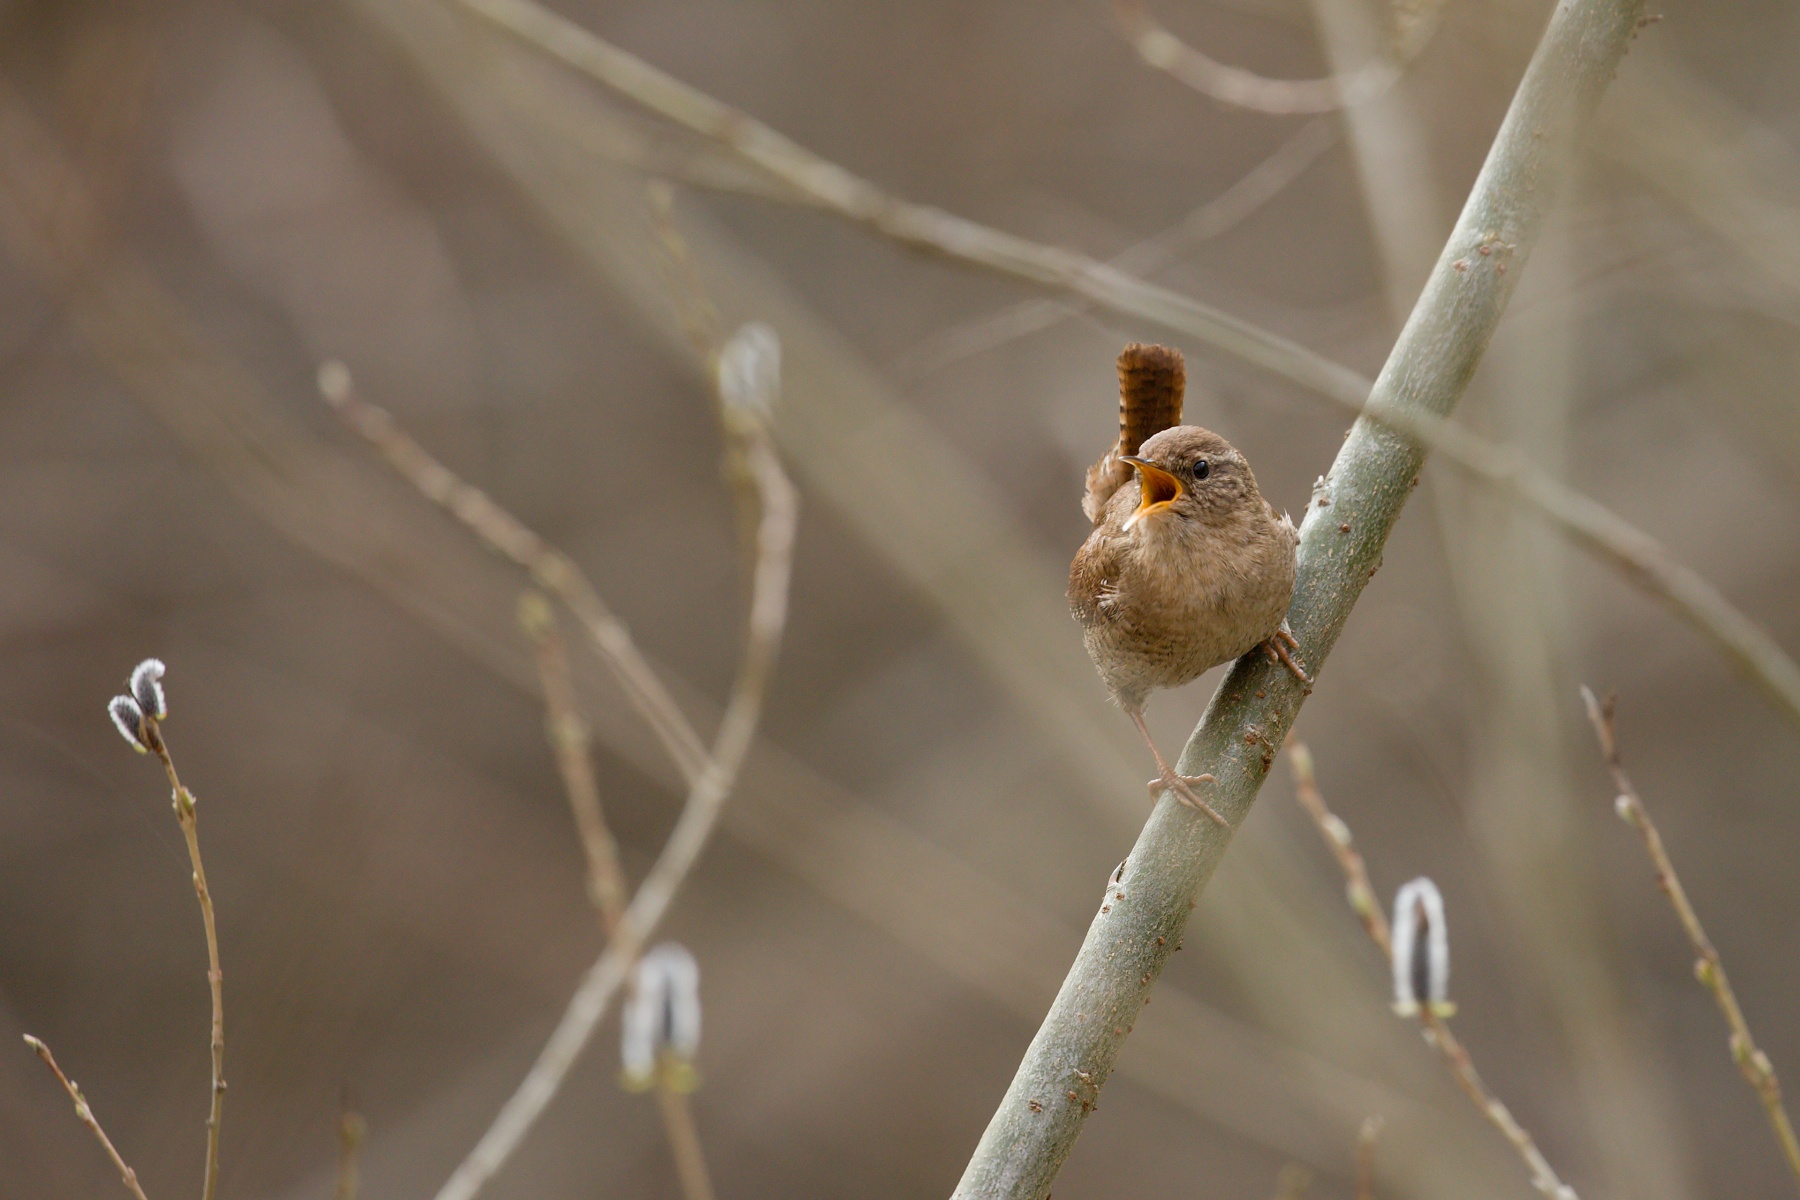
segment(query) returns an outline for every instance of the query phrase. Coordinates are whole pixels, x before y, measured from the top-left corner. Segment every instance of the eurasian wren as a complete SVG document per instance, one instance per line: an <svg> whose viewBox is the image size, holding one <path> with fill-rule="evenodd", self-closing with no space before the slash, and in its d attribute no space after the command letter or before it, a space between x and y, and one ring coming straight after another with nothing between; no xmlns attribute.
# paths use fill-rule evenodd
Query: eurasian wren
<svg viewBox="0 0 1800 1200"><path fill-rule="evenodd" d="M1311 682L1290 651L1296 647L1284 621L1294 588L1298 535L1292 522L1263 500L1247 460L1223 438L1204 428L1180 424L1185 385L1185 363L1178 350L1132 343L1119 355L1120 431L1118 442L1088 472L1083 508L1095 527L1072 562L1068 595L1073 613L1084 629L1084 643L1111 694L1131 718L1150 749L1160 774L1152 789L1170 788L1184 801L1227 824L1193 789L1212 776L1180 777L1156 747L1142 716L1150 692L1185 685L1209 669L1261 647L1285 663L1302 681Z"/></svg>

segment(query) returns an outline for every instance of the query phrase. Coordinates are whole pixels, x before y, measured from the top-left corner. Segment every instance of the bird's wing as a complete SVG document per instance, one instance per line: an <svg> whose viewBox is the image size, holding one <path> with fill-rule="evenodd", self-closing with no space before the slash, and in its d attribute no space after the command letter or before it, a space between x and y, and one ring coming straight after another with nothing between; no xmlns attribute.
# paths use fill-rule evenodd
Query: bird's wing
<svg viewBox="0 0 1800 1200"><path fill-rule="evenodd" d="M1104 518L1108 501L1126 483L1132 478L1133 470L1131 466L1119 460L1120 450L1115 446L1087 470L1082 505L1083 512L1094 525L1098 526Z"/></svg>
<svg viewBox="0 0 1800 1200"><path fill-rule="evenodd" d="M1115 603L1125 542L1103 530L1096 530L1077 552L1071 564L1068 594L1072 612L1085 629L1109 622L1116 617Z"/></svg>

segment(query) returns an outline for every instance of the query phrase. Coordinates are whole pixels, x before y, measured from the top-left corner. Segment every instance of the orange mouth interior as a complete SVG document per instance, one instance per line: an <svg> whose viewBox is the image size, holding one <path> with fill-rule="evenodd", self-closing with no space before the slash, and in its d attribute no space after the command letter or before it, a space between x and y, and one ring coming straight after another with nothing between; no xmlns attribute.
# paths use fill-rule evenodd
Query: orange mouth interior
<svg viewBox="0 0 1800 1200"><path fill-rule="evenodd" d="M1132 457L1126 459L1138 472L1140 484L1140 504L1124 525L1127 530L1146 517L1169 508L1184 492L1183 486L1177 477L1144 459Z"/></svg>

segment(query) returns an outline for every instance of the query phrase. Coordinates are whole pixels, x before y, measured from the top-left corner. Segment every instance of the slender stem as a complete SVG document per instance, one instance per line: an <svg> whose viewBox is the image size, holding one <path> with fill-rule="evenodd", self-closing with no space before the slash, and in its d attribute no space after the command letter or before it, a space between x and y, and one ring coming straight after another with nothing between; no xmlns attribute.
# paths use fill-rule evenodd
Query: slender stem
<svg viewBox="0 0 1800 1200"><path fill-rule="evenodd" d="M710 369L715 367L720 340L720 314L705 290L686 243L675 221L673 189L664 181L652 181L646 189L652 226L662 251L660 258L681 327L698 359Z"/></svg>
<svg viewBox="0 0 1800 1200"><path fill-rule="evenodd" d="M1266 157L1227 188L1193 210L1179 222L1135 244L1108 261L1110 266L1139 275L1151 273L1237 226L1293 183L1339 139L1339 121L1328 116L1306 122ZM1092 307L1086 300L1033 298L939 330L893 360L888 369L904 376L919 378L976 354L991 352L1015 340L1047 329Z"/></svg>
<svg viewBox="0 0 1800 1200"><path fill-rule="evenodd" d="M714 1200L715 1196L687 1094L672 1087L660 1075L654 1090L668 1136L678 1175L686 1200Z"/></svg>
<svg viewBox="0 0 1800 1200"><path fill-rule="evenodd" d="M1369 390L1369 381L1291 341L1172 290L1146 282L1089 257L994 230L935 207L907 202L808 150L767 125L669 75L530 0L458 0L463 6L663 117L726 146L825 209L914 248L972 264L1083 298L1098 306L1184 332L1274 374L1361 408Z"/></svg>
<svg viewBox="0 0 1800 1200"><path fill-rule="evenodd" d="M1400 69L1386 58L1377 58L1356 70L1319 79L1295 80L1273 79L1216 60L1178 39L1153 16L1143 0L1114 0L1114 14L1123 36L1146 64L1164 72L1214 100L1236 107L1278 115L1329 113L1365 101L1391 88L1400 76Z"/></svg>
<svg viewBox="0 0 1800 1200"><path fill-rule="evenodd" d="M139 1200L147 1200L134 1171L123 1159L93 1113L91 1107L76 1084L66 1076L57 1063L48 1046L41 1040L28 1034L23 1039L54 1074L73 1102L77 1117L93 1133L120 1174L125 1187Z"/></svg>
<svg viewBox="0 0 1800 1200"><path fill-rule="evenodd" d="M1278 1174L1274 1200L1303 1200L1313 1181L1312 1173L1305 1167L1295 1163L1285 1164Z"/></svg>
<svg viewBox="0 0 1800 1200"><path fill-rule="evenodd" d="M1374 1181L1374 1153L1383 1122L1380 1117L1372 1116L1365 1119L1359 1133L1355 1159L1356 1175L1355 1200L1375 1200Z"/></svg>
<svg viewBox="0 0 1800 1200"><path fill-rule="evenodd" d="M1800 724L1800 668L1773 639L1696 573L1676 562L1655 540L1583 494L1533 469L1522 455L1495 446L1428 409L1384 406L1367 378L1292 341L1189 297L1088 257L997 231L935 207L907 202L805 149L767 125L691 87L529 0L458 0L464 6L654 112L726 146L815 205L903 244L1083 299L1096 307L1176 331L1406 434L1509 494L1695 627L1793 720ZM1506 274L1522 266L1526 244L1497 227L1467 230L1456 254L1440 262L1463 276Z"/></svg>
<svg viewBox="0 0 1800 1200"><path fill-rule="evenodd" d="M186 843L192 868L192 879L202 916L209 962L207 977L211 999L211 1099L207 1127L207 1152L201 1200L215 1200L217 1190L220 1134L223 1104L227 1086L223 1075L224 1027L222 976L214 906L206 878L198 839L196 801L191 792L182 784L155 717L144 716L145 743L162 764L172 789L172 804Z"/></svg>
<svg viewBox="0 0 1800 1200"><path fill-rule="evenodd" d="M579 709L566 652L547 598L533 590L521 602L521 623L532 641L547 708L547 730L587 859L587 888L605 936L614 936L625 913L629 891L614 839L605 819L590 757L591 732ZM713 1200L702 1148L684 1099L678 1096L678 1110L666 1102L659 1105L665 1130L688 1200Z"/></svg>
<svg viewBox="0 0 1800 1200"><path fill-rule="evenodd" d="M600 919L602 932L611 937L623 916L629 893L615 840L606 822L590 756L591 730L580 712L567 655L551 606L542 594L532 591L521 602L521 623L533 644L535 659L546 702L546 730L561 776L586 859L587 891Z"/></svg>
<svg viewBox="0 0 1800 1200"><path fill-rule="evenodd" d="M1655 872L1657 885L1668 898L1697 956L1694 973L1712 995L1730 1030L1729 1048L1733 1059L1763 1105L1773 1134L1790 1170L1800 1182L1800 1141L1785 1109L1778 1078L1768 1057L1756 1044L1717 951L1703 927L1668 854L1660 834L1622 764L1615 736L1613 696L1599 701L1586 686L1581 691L1602 752L1619 793L1614 804L1619 816L1639 832Z"/></svg>
<svg viewBox="0 0 1800 1200"><path fill-rule="evenodd" d="M1420 1017L1427 1041L1448 1064L1457 1083L1488 1120L1513 1144L1532 1173L1534 1186L1552 1200L1576 1200L1576 1192L1560 1180L1528 1132L1519 1124L1505 1104L1491 1093L1477 1072L1467 1051L1451 1032L1447 1024L1426 1006L1421 1006Z"/></svg>
<svg viewBox="0 0 1800 1200"><path fill-rule="evenodd" d="M356 1112L346 1111L341 1114L339 1125L339 1156L332 1200L358 1200L360 1185L359 1159L361 1146L367 1135L367 1124Z"/></svg>
<svg viewBox="0 0 1800 1200"><path fill-rule="evenodd" d="M438 1193L437 1200L471 1200L510 1157L561 1086L705 846L753 742L785 621L798 498L765 434L752 440L745 454L763 500L745 652L713 748L662 853L633 898L605 951L585 976L536 1062L490 1127Z"/></svg>
<svg viewBox="0 0 1800 1200"><path fill-rule="evenodd" d="M1800 724L1800 667L1771 636L1736 607L1707 579L1677 561L1660 543L1599 503L1531 468L1522 452L1483 441L1459 425L1423 414L1379 409L1371 402L1372 415L1384 424L1415 437L1452 462L1525 503L1581 548L1614 567L1628 580L1665 603L1671 611L1709 639L1735 668L1793 721Z"/></svg>
<svg viewBox="0 0 1800 1200"><path fill-rule="evenodd" d="M1190 912L1229 844L1231 833L1164 796L1107 892L1074 964L974 1154L954 1195L968 1200L1041 1199L1047 1195L1169 954L1182 938ZM1446 413L1459 399L1484 351L1540 230L1574 138L1585 124L1637 26L1640 0L1565 0L1554 12L1461 216L1369 399L1375 412ZM1303 660L1318 674L1373 572L1425 458L1420 443L1366 417L1357 421L1329 472L1320 482L1302 524L1294 599L1288 616ZM1212 774L1218 782L1209 799L1236 827L1241 825L1303 700L1302 685L1283 668L1251 654L1230 669L1176 767L1182 775Z"/></svg>
<svg viewBox="0 0 1800 1200"><path fill-rule="evenodd" d="M529 571L539 584L562 600L585 629L625 692L693 787L708 756L704 743L642 655L625 626L610 611L591 582L570 557L549 545L484 493L460 479L400 428L385 409L362 400L355 392L349 372L339 364L330 364L320 372L320 390L347 423L386 457L393 468L428 498L453 515L491 548Z"/></svg>
<svg viewBox="0 0 1800 1200"><path fill-rule="evenodd" d="M715 743L709 752L628 636L575 564L477 489L459 479L400 428L386 411L356 397L347 368L331 363L319 373L321 391L334 408L428 498L445 508L492 548L529 570L543 587L558 595L588 628L603 656L689 781L689 798L662 854L612 930L609 945L582 981L537 1061L481 1139L440 1190L437 1200L471 1200L513 1153L558 1090L706 844L754 738L785 620L799 497L781 467L766 428L747 414L732 423L734 442L761 500L746 649Z"/></svg>
<svg viewBox="0 0 1800 1200"><path fill-rule="evenodd" d="M1535 1187L1552 1200L1575 1200L1576 1193L1558 1177L1529 1134L1484 1083L1466 1049L1429 1005L1419 1006L1419 1018L1425 1040L1445 1063L1458 1085L1481 1112L1514 1146L1531 1172ZM1317 787L1311 756L1305 745L1296 741L1289 745L1289 759L1295 775L1297 797L1316 824L1345 875L1348 900L1385 960L1392 957L1390 927L1371 885L1362 856L1355 848L1349 827L1328 808Z"/></svg>
<svg viewBox="0 0 1800 1200"><path fill-rule="evenodd" d="M657 257L682 331L707 378L717 383L721 342L721 316L705 287L674 214L674 190L664 181L653 181L646 187L651 227L661 252ZM753 561L756 528L761 504L755 479L745 463L741 435L729 409L721 401L719 413L725 441L723 475L732 494L737 540L747 570Z"/></svg>

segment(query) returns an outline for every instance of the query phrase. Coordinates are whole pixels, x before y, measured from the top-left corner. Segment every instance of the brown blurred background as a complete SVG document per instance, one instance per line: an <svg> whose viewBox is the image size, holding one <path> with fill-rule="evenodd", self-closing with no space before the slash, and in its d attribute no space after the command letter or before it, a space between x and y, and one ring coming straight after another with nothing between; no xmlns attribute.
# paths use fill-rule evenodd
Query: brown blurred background
<svg viewBox="0 0 1800 1200"><path fill-rule="evenodd" d="M168 661L169 741L195 793L221 927L228 1027L223 1196L325 1196L344 1091L369 1119L365 1196L429 1197L510 1092L600 945L514 606L523 580L392 477L317 399L315 365L335 356L430 449L581 561L709 731L737 657L744 589L709 390L677 327L642 179L676 179L675 218L725 319L773 322L789 359L778 433L805 497L790 629L760 746L728 819L667 925L700 959L706 1019L697 1118L722 1197L942 1197L953 1185L1147 808L1143 754L1087 664L1061 598L1083 468L1111 438L1118 345L1168 335L1104 315L1044 310L1023 285L911 254L825 214L681 182L746 178L741 168L439 1L63 3L0 10L0 983L0 1198L118 1195L109 1167L17 1034L45 1037L156 1197L198 1188L207 1090L205 959L182 847L156 766L122 747L102 708L142 656ZM1446 465L1432 465L1298 726L1383 892L1427 872L1447 893L1461 1033L1487 1076L1584 1198L1782 1195L1790 1180L1633 834L1615 820L1575 686L1619 689L1623 748L1770 1057L1800 1087L1795 784L1800 734L1688 627ZM1349 113L1289 117L1225 107L1142 63L1099 3L564 3L561 12L888 188L1025 236L1107 258L1207 211L1157 279L1372 374L1473 177L1548 12L1542 2L1454 0L1400 84ZM1799 648L1800 17L1790 4L1674 2L1640 35L1461 416L1656 534L1787 646ZM1345 1196L1362 1117L1381 1114L1380 1195L1527 1196L1525 1171L1386 1004L1384 976L1282 766L1236 841L1056 1189L1059 1197L1266 1197L1284 1162L1311 1168L1317 1195ZM613 1021L492 1197L676 1196L654 1105L620 1090ZM1340 410L1190 344L1190 415L1244 448L1272 500L1297 511L1347 427ZM1158 18L1218 59L1283 79L1354 68L1386 13L1345 0L1219 0L1159 6ZM604 800L636 880L668 833L680 793L654 742L583 653ZM1159 741L1178 746L1215 679L1152 703ZM1256 199L1227 191L1276 155Z"/></svg>

